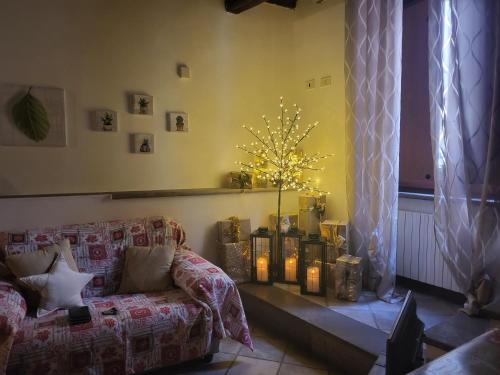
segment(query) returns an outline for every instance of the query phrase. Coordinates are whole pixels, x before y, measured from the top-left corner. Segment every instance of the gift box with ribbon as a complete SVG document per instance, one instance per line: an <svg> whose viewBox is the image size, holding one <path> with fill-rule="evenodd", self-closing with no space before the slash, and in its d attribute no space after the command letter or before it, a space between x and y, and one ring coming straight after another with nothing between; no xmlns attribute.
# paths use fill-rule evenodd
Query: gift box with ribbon
<svg viewBox="0 0 500 375"><path fill-rule="evenodd" d="M306 233L306 235L313 234L320 234L319 224L324 216L326 209L326 195L313 194L309 193L310 194L304 194L299 196L299 229Z"/></svg>
<svg viewBox="0 0 500 375"><path fill-rule="evenodd" d="M236 243L241 241L245 241L249 240L251 231L250 219L240 219L234 216L224 220L218 221L218 240L221 244L230 243Z"/></svg>
<svg viewBox="0 0 500 375"><path fill-rule="evenodd" d="M325 238L329 246L329 260L334 262L338 257L347 253L348 252L349 236L349 229L347 221L335 220L326 220L320 223L320 229L321 237Z"/></svg>
<svg viewBox="0 0 500 375"><path fill-rule="evenodd" d="M355 302L357 301L361 293L362 285L362 264L361 262L362 258L349 255L342 255L336 260L335 271L335 290L337 298Z"/></svg>

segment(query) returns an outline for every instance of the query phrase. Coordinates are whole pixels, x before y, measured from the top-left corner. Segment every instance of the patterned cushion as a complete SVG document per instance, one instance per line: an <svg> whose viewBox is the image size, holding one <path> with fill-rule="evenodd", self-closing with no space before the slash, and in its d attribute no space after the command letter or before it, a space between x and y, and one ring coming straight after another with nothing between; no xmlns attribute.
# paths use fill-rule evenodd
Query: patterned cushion
<svg viewBox="0 0 500 375"><path fill-rule="evenodd" d="M7 243L2 250L2 259L7 255L30 252L49 246L64 238L69 238L73 255L80 271L87 273L92 273L96 276L86 287L82 293L84 297L102 296L114 293L120 283L123 264L123 253L125 248L132 245L139 246L146 246L163 245L167 236L176 240L178 247L185 242L185 234L181 226L173 220L160 217L151 217L133 220L101 222L75 225L67 225L46 229L37 229L5 234L0 234L0 239Z"/></svg>
<svg viewBox="0 0 500 375"><path fill-rule="evenodd" d="M42 318L26 318L15 339L9 362L8 373L30 374L34 373L53 374L87 373L108 374L135 373L200 357L209 351L212 324L201 306L197 304L182 290L176 289L165 292L147 294L125 295L85 299L84 303L88 304L92 315L92 322L83 325L69 326L66 311L59 311ZM117 316L106 316L99 313L115 306L119 312Z"/></svg>

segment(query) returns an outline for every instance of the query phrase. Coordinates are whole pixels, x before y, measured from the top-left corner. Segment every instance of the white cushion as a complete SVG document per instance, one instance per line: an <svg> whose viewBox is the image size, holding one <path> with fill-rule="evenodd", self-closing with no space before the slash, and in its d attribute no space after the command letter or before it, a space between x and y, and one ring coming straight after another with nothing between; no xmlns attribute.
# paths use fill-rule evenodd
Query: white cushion
<svg viewBox="0 0 500 375"><path fill-rule="evenodd" d="M94 276L94 274L74 272L68 265L64 257L63 253L59 253L54 263L48 273L23 277L19 279L33 289L40 292L41 296L41 300L37 312L37 316L40 317L60 308L67 308L77 306L83 306L81 295L81 291L84 287Z"/></svg>

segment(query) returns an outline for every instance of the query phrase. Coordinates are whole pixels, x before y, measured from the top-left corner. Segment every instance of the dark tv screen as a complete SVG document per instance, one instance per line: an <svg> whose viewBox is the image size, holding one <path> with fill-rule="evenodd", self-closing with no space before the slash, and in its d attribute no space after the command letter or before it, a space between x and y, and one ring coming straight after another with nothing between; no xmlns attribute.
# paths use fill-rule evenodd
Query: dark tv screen
<svg viewBox="0 0 500 375"><path fill-rule="evenodd" d="M424 324L419 319L417 315L416 302L414 295L411 291L408 291L401 309L394 323L386 344L386 375L395 375L406 374L419 367L423 364L423 355L422 355Z"/></svg>

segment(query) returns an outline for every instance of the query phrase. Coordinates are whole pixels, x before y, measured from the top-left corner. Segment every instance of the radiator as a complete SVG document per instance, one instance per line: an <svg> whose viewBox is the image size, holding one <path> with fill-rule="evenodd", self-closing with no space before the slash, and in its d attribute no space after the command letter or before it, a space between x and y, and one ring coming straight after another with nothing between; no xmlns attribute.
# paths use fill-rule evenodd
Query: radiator
<svg viewBox="0 0 500 375"><path fill-rule="evenodd" d="M432 285L459 292L459 290L437 246L434 231L434 219L432 214L401 209L398 211L397 266L397 275Z"/></svg>

